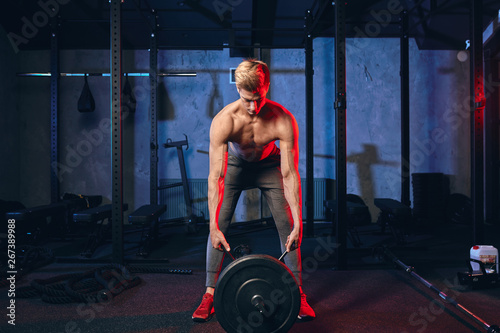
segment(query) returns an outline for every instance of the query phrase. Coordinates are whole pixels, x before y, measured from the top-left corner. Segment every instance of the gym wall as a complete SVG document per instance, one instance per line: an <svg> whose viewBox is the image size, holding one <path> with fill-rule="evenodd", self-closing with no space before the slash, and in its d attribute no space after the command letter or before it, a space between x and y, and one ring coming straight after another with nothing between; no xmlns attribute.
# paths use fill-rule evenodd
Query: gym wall
<svg viewBox="0 0 500 333"><path fill-rule="evenodd" d="M348 192L360 195L371 208L372 217L376 218L378 211L372 204L375 197L400 198L400 106L399 39L347 39L347 130ZM410 160L411 172L441 172L449 176L451 191L469 195L469 120L467 106L469 86L469 63L457 61L457 51L420 51L412 39L410 45L410 95L411 133ZM188 178L206 178L208 174L208 136L211 119L222 107L238 98L235 85L229 83L229 68L237 66L241 59L229 57L229 49L217 51L159 51L159 70L164 72L195 71L197 77L166 77L159 79L158 110L159 145L169 138L175 141L188 136L189 149L184 151ZM96 103L96 110L91 113L78 113L77 103L83 84L83 77L62 77L60 83L59 173L61 193L66 192L103 195L107 201L111 197L109 143L109 80L105 77L89 77L88 81ZM18 168L20 184L8 183L6 193L19 193L18 197L27 206L46 204L50 199L49 173L50 129L49 78L17 78L15 92L2 95L2 106L15 94L16 100L10 102L19 112L19 140L7 148L9 153L22 152ZM136 111L124 113L123 131L124 199L132 210L149 201L149 137L150 133L149 98L149 81L147 77L129 77L137 103ZM334 178L335 151L334 94L334 44L331 38L317 38L314 42L314 137L315 143L314 178ZM300 172L305 178L305 55L303 49L285 50L276 49L265 53L271 72L271 87L269 97L286 107L296 116L300 131ZM62 50L60 54L61 72L109 72L109 50ZM50 51L24 51L12 57L18 72L49 71ZM159 147L159 179L180 178L176 150ZM123 54L123 72L149 72L149 51L125 50ZM248 212L253 204L258 205L258 195L243 199L248 206L236 213L238 219L249 219L253 216Z"/></svg>

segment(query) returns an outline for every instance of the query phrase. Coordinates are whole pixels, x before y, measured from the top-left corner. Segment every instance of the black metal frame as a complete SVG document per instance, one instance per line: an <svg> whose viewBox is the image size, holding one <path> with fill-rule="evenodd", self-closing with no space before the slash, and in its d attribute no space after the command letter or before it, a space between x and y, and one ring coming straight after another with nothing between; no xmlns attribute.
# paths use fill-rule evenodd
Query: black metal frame
<svg viewBox="0 0 500 333"><path fill-rule="evenodd" d="M409 27L407 11L403 11L400 16L401 31L400 42L400 71L401 93L401 202L410 208L410 127L409 76L409 35L408 31Z"/></svg>
<svg viewBox="0 0 500 333"><path fill-rule="evenodd" d="M112 257L114 263L123 264L124 260L123 229L123 167L122 144L122 117L121 80L122 76L121 41L121 0L110 0L110 23L111 30L110 39L111 89L111 122L112 126L111 130L112 146L111 157L112 155Z"/></svg>
<svg viewBox="0 0 500 333"><path fill-rule="evenodd" d="M470 87L471 109L471 192L473 207L473 230L474 244L482 244L484 237L484 143L484 106L485 108L484 89L483 57L482 24L482 1L471 0L471 30L471 46L470 69L471 86Z"/></svg>
<svg viewBox="0 0 500 333"><path fill-rule="evenodd" d="M311 34L311 28L313 20L311 11L306 11L305 22L306 31L305 38L306 42L305 53L305 74L306 80L305 84L306 90L306 177L307 181L306 196L306 206L307 210L306 223L306 234L309 236L313 236L314 232L314 181L314 132L313 87L313 77L314 73L313 64L313 38Z"/></svg>
<svg viewBox="0 0 500 333"><path fill-rule="evenodd" d="M335 99L336 121L335 141L336 151L335 167L336 179L336 197L337 203L335 216L337 240L338 245L337 252L337 264L339 269L344 269L347 265L346 249L347 235L347 169L346 162L347 158L346 143L346 48L346 37L345 20L346 10L344 1L339 1L335 3L335 17L336 29L335 36L335 79L336 101Z"/></svg>
<svg viewBox="0 0 500 333"><path fill-rule="evenodd" d="M500 61L498 58L500 51L500 31L497 31L490 41L486 42L484 50L485 70L491 77L487 77L485 81L489 83L485 88L486 103L484 116L485 118L485 177L488 181L485 184L485 220L491 224L498 224L500 219L500 211L499 209L500 195L499 191L500 179L499 169L500 151L499 147L500 141L500 121L499 117L500 103L500 91L497 83L500 82Z"/></svg>
<svg viewBox="0 0 500 333"><path fill-rule="evenodd" d="M59 67L58 29L59 24L58 24L57 19L53 19L51 26L51 57L50 64L51 72L57 75L51 75L50 86L51 113L50 120L51 127L50 130L50 143L51 147L50 166L51 203L55 203L59 201L59 181L57 173L58 153L58 117L59 109L58 105Z"/></svg>
<svg viewBox="0 0 500 333"><path fill-rule="evenodd" d="M150 204L157 204L158 200L158 146L157 123L157 109L158 75L158 58L157 35L156 29L157 23L157 16L153 10L154 20L153 28L150 40L150 111L151 125L150 148Z"/></svg>

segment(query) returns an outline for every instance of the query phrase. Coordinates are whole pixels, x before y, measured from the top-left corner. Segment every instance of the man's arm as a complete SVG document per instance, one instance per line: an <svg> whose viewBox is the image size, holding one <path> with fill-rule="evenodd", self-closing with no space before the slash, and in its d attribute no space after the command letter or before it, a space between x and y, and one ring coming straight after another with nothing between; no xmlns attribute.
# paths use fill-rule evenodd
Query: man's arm
<svg viewBox="0 0 500 333"><path fill-rule="evenodd" d="M209 224L211 241L214 248L218 248L221 244L228 252L230 249L229 245L219 228L218 220L224 192L224 181L227 169L228 139L229 134L232 128L231 120L226 117L220 117L223 115L217 115L214 119L211 126L210 133L209 160L208 193L208 200L209 216L210 220Z"/></svg>
<svg viewBox="0 0 500 333"><path fill-rule="evenodd" d="M292 231L288 237L286 247L288 252L300 246L302 237L302 196L300 178L298 170L299 153L298 142L298 126L293 115L289 114L286 118L281 130L282 134L280 139L281 161L281 170L283 178L284 190L284 194L291 210L293 221L293 227Z"/></svg>

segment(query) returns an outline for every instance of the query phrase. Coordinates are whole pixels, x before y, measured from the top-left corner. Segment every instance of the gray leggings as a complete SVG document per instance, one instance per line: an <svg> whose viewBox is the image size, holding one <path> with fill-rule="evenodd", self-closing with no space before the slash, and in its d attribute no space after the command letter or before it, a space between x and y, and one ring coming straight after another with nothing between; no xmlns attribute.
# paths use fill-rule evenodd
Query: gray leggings
<svg viewBox="0 0 500 333"><path fill-rule="evenodd" d="M225 236L226 235L240 195L243 190L251 188L259 188L262 194L265 198L271 211L279 236L281 244L281 250L285 252L285 245L287 238L293 227L293 220L289 206L284 195L282 176L280 168L280 155L271 156L262 161L256 162L248 162L240 159L233 155L229 155L225 181L224 196L219 215L219 228ZM206 269L207 273L206 282L206 287L215 287L217 279L220 273L224 256L223 252L213 248L209 235L207 246ZM300 248L287 254L285 258L285 263L294 275L299 285L302 285L301 274L301 257Z"/></svg>

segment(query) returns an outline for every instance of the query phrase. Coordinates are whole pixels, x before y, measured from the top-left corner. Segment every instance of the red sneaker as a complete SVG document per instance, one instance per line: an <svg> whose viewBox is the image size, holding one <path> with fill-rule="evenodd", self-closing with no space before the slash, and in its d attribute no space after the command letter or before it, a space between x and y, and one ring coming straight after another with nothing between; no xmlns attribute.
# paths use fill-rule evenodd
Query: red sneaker
<svg viewBox="0 0 500 333"><path fill-rule="evenodd" d="M300 296L301 294L301 301L298 319L302 320L303 319L311 319L316 317L314 316L316 316L314 311L307 302L306 297L306 295L301 291Z"/></svg>
<svg viewBox="0 0 500 333"><path fill-rule="evenodd" d="M212 317L214 313L213 302L213 297L214 296L209 293L205 293L203 297L202 301L200 305L193 314L192 317L193 321L198 322L204 322L209 321Z"/></svg>

